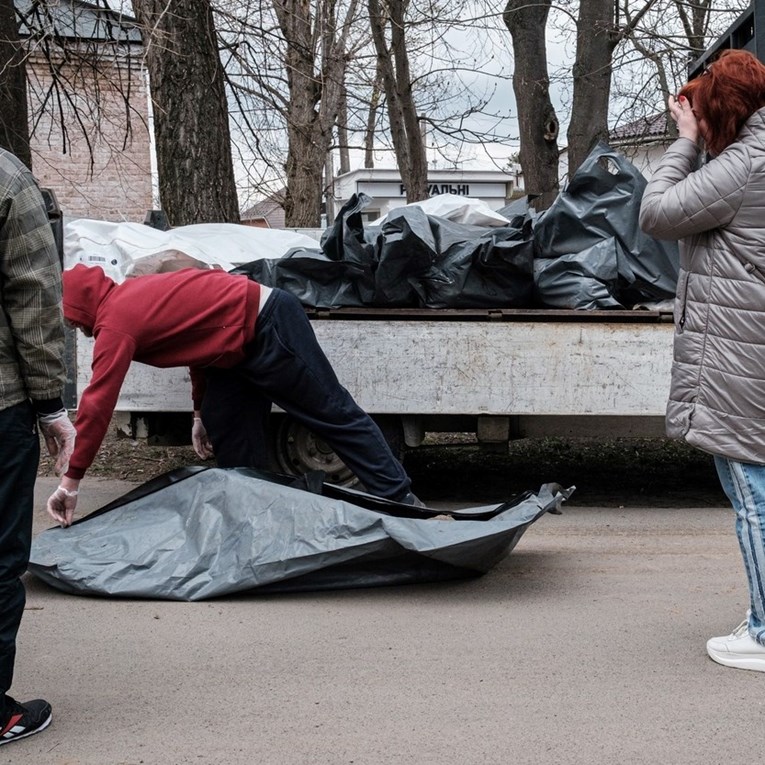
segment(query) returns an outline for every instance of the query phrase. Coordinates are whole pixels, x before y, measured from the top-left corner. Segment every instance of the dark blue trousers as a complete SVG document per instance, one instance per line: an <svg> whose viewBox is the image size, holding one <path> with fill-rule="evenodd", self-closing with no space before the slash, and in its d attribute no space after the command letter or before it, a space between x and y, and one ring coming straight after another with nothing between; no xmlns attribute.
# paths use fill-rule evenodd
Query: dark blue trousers
<svg viewBox="0 0 765 765"><path fill-rule="evenodd" d="M26 402L0 411L0 525L0 721L5 719L5 694L12 684L16 650L16 638L25 605L25 593L21 578L27 567L30 552L34 501L34 487L39 461L40 449L35 416L30 404Z"/></svg>
<svg viewBox="0 0 765 765"><path fill-rule="evenodd" d="M202 418L215 451L217 463L222 467L268 467L265 433L266 421L273 402L326 442L362 482L368 492L384 498L399 499L410 490L410 479L393 453L376 423L356 403L339 381L316 339L311 325L300 302L289 293L275 289L257 320L255 338L247 348L246 359L232 369L208 368L208 385L202 407Z"/></svg>

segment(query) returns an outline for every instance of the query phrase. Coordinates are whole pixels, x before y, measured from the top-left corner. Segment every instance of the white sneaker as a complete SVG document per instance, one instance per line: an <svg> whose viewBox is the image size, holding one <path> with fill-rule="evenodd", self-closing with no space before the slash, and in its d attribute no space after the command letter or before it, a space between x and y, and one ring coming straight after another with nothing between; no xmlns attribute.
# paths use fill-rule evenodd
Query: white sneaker
<svg viewBox="0 0 765 765"><path fill-rule="evenodd" d="M748 633L748 620L744 620L729 636L714 637L707 641L707 652L710 658L724 666L765 672L765 647L754 640Z"/></svg>

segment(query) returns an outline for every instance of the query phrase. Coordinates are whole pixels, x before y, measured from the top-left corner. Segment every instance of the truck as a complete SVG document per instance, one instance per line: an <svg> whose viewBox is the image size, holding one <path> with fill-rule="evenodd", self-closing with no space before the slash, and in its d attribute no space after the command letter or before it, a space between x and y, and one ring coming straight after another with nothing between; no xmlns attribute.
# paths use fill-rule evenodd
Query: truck
<svg viewBox="0 0 765 765"><path fill-rule="evenodd" d="M671 367L673 326L670 313L650 310L453 309L339 308L308 311L316 336L342 383L364 409L374 417L397 455L420 445L428 433L474 433L478 443L488 449L504 448L510 439L550 436L661 436ZM123 385L115 413L116 424L124 434L154 443L179 444L190 442L190 379L187 369L158 369L134 362ZM312 433L278 409L273 410L270 429L272 468L294 476L317 469L338 485L351 485L355 478L332 450ZM73 407L89 380L93 340L78 335L76 345Z"/></svg>
<svg viewBox="0 0 765 765"><path fill-rule="evenodd" d="M359 403L377 421L396 454L420 446L428 433L474 433L478 444L487 449L503 449L511 439L545 437L658 437L664 435L664 414L669 391L673 333L672 312L656 310L470 309L337 308L308 310L317 337L341 381ZM134 363L123 387L116 410L117 425L127 434L156 443L188 443L190 431L190 382L187 369L160 370ZM270 452L274 469L293 475L321 469L330 481L350 486L355 478L326 444L277 408L272 413ZM718 51L732 47L749 49L759 56L765 49L765 0L756 0L706 52L689 66L689 76L697 76ZM89 379L91 348L89 340L79 338L75 354L72 406ZM311 232L318 239L322 231Z"/></svg>

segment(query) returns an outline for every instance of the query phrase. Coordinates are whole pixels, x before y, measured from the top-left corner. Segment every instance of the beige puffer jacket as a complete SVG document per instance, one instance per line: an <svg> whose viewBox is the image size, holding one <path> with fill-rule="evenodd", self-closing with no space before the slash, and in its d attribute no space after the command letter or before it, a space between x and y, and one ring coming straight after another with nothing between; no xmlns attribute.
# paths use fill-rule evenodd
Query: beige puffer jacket
<svg viewBox="0 0 765 765"><path fill-rule="evenodd" d="M644 192L639 219L643 231L659 239L680 240L680 270L675 307L675 339L671 390L667 410L667 434L682 439L703 450L739 461L765 464L765 107L751 115L734 143L696 171L699 149L691 140L680 138L668 149Z"/></svg>

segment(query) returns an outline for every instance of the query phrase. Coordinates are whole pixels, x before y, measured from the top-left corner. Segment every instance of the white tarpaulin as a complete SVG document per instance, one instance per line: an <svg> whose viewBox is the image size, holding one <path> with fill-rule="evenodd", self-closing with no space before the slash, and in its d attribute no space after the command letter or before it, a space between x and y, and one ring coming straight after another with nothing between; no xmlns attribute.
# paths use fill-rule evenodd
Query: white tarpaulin
<svg viewBox="0 0 765 765"><path fill-rule="evenodd" d="M235 224L198 224L162 231L144 224L124 222L118 223L85 219L77 219L66 223L64 231L64 268L68 269L79 263L89 266L100 266L108 276L118 283L133 273L141 273L141 266L151 261L156 264L179 258L179 253L199 263L229 271L239 264L251 262L263 258L280 258L293 248L317 248L319 243L308 235L284 230L260 228Z"/></svg>
<svg viewBox="0 0 765 765"><path fill-rule="evenodd" d="M500 227L507 226L511 221L492 209L482 200L450 194L441 194L422 201L412 203L401 207L419 206L427 215L441 218L462 224L490 227ZM381 226L394 211L369 223L370 226Z"/></svg>

